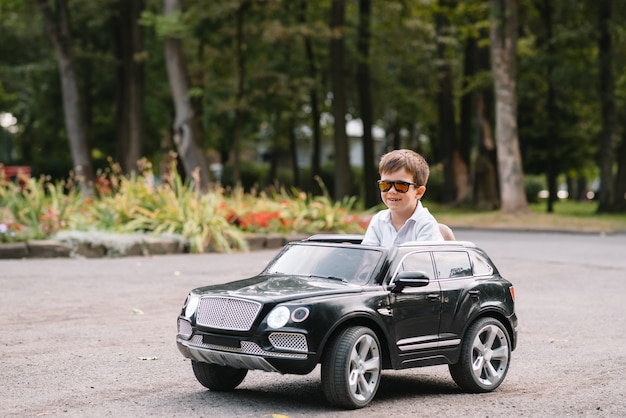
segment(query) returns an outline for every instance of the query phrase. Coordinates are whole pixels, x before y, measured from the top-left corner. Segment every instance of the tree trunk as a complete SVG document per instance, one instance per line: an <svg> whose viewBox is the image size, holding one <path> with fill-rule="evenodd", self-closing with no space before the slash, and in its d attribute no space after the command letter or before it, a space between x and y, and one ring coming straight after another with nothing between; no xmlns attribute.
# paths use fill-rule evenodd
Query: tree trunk
<svg viewBox="0 0 626 418"><path fill-rule="evenodd" d="M438 114L439 136L441 147L441 153L440 158L444 166L444 179L443 202L450 203L455 201L457 193L455 181L455 172L454 155L456 151L457 143L457 127L455 117L455 109L453 95L452 75L446 52L446 46L443 39L449 35L450 27L446 16L444 10L447 10L447 2L441 0L438 5L442 10L436 14L435 19L437 34L437 54L439 65L437 66L438 82L437 102Z"/></svg>
<svg viewBox="0 0 626 418"><path fill-rule="evenodd" d="M599 162L600 168L600 185L598 213L612 212L614 197L612 192L613 184L613 173L614 139L616 124L616 119L614 95L614 83L612 71L612 43L610 29L611 12L611 1L599 1L598 6L598 26L599 38L598 42L599 62L599 72L602 124Z"/></svg>
<svg viewBox="0 0 626 418"><path fill-rule="evenodd" d="M616 212L626 212L626 129L623 130L621 144L619 151L618 169L615 184L615 201L614 208Z"/></svg>
<svg viewBox="0 0 626 418"><path fill-rule="evenodd" d="M546 77L547 91L546 103L548 119L547 134L547 163L546 172L549 196L548 200L547 213L554 213L554 204L557 200L558 187L557 182L557 174L555 152L555 143L558 141L557 136L560 131L556 125L558 124L558 118L556 104L555 89L553 81L553 58L556 53L552 36L553 29L552 18L553 11L551 1L549 0L544 0L544 6L542 11L546 33L546 39L548 56Z"/></svg>
<svg viewBox="0 0 626 418"><path fill-rule="evenodd" d="M476 112L478 136L477 155L474 161L473 176L473 196L474 204L478 209L491 210L498 208L500 204L498 186L497 163L495 140L493 136L493 99L494 93L493 89L482 87L476 93ZM491 68L489 46L478 46L476 53L476 60L477 72L489 72ZM484 29L479 32L479 44L484 44L481 40L490 38L488 30Z"/></svg>
<svg viewBox="0 0 626 418"><path fill-rule="evenodd" d="M194 112L189 96L189 83L185 60L182 49L182 43L180 39L170 37L165 40L165 58L169 82L174 102L176 115L173 130L173 140L177 147L178 153L185 169L185 173L195 182L199 190L207 191L210 186L208 167L205 154L197 142L200 138L200 127L195 117ZM169 15L181 11L181 0L164 0L164 15Z"/></svg>
<svg viewBox="0 0 626 418"><path fill-rule="evenodd" d="M75 172L83 194L90 195L93 176L92 164L87 141L85 116L81 103L78 80L76 75L70 30L69 14L65 0L56 0L56 10L52 10L48 0L37 0L43 15L46 30L54 46L58 61L61 83L65 124Z"/></svg>
<svg viewBox="0 0 626 418"><path fill-rule="evenodd" d="M118 0L116 7L118 11L114 28L115 50L118 63L118 85L116 125L117 131L117 153L116 160L120 162L124 172L129 172L137 170L137 162L142 156L143 149L142 143L144 108L143 102L144 90L144 65L140 55L143 50L143 28L138 23L144 4L144 0Z"/></svg>
<svg viewBox="0 0 626 418"><path fill-rule="evenodd" d="M528 212L528 205L525 194L517 127L516 105L517 107L515 75L516 67L517 19L517 0L491 0L491 7L492 12L490 37L491 41L492 68L496 105L496 137L501 199L501 211L508 213Z"/></svg>
<svg viewBox="0 0 626 418"><path fill-rule="evenodd" d="M289 131L288 135L289 139L289 152L292 166L293 178L293 184L295 188L301 189L300 172L298 161L298 154L297 152L298 148L296 133L296 118L292 115L289 120L289 125L288 127Z"/></svg>
<svg viewBox="0 0 626 418"><path fill-rule="evenodd" d="M318 194L322 192L315 178L321 176L321 134L319 101L317 91L317 70L311 37L305 34L304 43L308 66L308 74L311 81L311 87L309 91L309 96L311 108L311 117L313 141L312 146L311 171L311 177L309 186L313 193ZM307 0L301 0L300 7L300 21L302 24L306 23L306 16Z"/></svg>
<svg viewBox="0 0 626 418"><path fill-rule="evenodd" d="M477 115L479 122L479 142L477 156L474 162L474 199L475 205L478 209L487 210L492 210L498 208L500 204L498 190L498 177L496 168L497 162L490 114L486 109L491 109L492 97L489 91L484 91L477 95Z"/></svg>
<svg viewBox="0 0 626 418"><path fill-rule="evenodd" d="M361 118L363 123L363 135L362 139L363 149L363 180L365 187L365 208L374 207L378 202L378 193L374 186L377 179L374 157L374 146L372 134L373 118L373 109L370 84L369 46L370 40L371 0L359 0L359 16L358 39L359 61L357 71L357 77Z"/></svg>
<svg viewBox="0 0 626 418"><path fill-rule="evenodd" d="M458 155L455 159L458 163L454 170L456 179L455 183L457 189L456 202L461 203L465 203L471 201L472 189L472 185L470 175L470 164L472 144L476 131L473 127L476 119L476 90L470 86L469 80L475 77L477 69L477 62L478 46L476 37L471 37L466 41L464 54L463 75L463 85L462 89L463 93L460 103L460 123Z"/></svg>
<svg viewBox="0 0 626 418"><path fill-rule="evenodd" d="M244 122L244 112L243 103L245 95L245 88L244 86L246 74L246 56L244 44L243 25L245 12L249 5L249 2L245 1L240 4L236 14L236 36L237 70L237 90L233 136L232 158L233 162L233 178L235 185L241 181L240 164L241 142L242 130Z"/></svg>
<svg viewBox="0 0 626 418"><path fill-rule="evenodd" d="M333 98L332 103L334 122L334 165L335 183L334 196L337 201L351 194L351 173L349 157L349 146L345 124L346 108L347 110L344 68L344 43L345 29L344 25L346 4L344 0L333 0L332 4L330 28L332 32L330 44L330 57L331 79Z"/></svg>

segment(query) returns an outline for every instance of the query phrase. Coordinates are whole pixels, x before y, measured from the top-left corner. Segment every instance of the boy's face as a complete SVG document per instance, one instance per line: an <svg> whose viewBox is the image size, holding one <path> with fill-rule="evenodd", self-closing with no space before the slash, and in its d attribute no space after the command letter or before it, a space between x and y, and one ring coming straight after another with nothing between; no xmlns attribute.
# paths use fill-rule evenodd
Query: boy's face
<svg viewBox="0 0 626 418"><path fill-rule="evenodd" d="M383 203L392 211L390 212L404 213L410 216L415 209L417 205L418 200L422 197L426 190L425 186L418 186L418 187L411 185L406 193L398 192L395 187L391 187L387 192L381 192L381 196ZM404 168L391 172L381 172L381 180L393 182L394 181L403 181L409 183L413 183L414 181L413 176Z"/></svg>

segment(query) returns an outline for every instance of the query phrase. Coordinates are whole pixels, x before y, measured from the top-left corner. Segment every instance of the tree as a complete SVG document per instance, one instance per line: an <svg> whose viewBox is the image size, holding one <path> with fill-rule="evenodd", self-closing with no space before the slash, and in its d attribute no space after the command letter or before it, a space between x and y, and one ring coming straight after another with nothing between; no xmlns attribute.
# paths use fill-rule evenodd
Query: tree
<svg viewBox="0 0 626 418"><path fill-rule="evenodd" d="M320 192L318 183L314 179L321 176L321 169L320 165L321 155L321 131L320 122L321 114L318 96L318 72L311 35L305 34L303 38L308 72L308 75L310 79L309 98L311 109L311 116L310 121L312 128L312 137L311 176L313 180L309 186L316 194ZM299 22L304 25L307 22L306 15L308 0L301 0L300 5Z"/></svg>
<svg viewBox="0 0 626 418"><path fill-rule="evenodd" d="M330 43L330 74L332 87L334 128L334 152L335 198L339 200L350 195L352 182L349 155L349 147L345 124L347 114L344 60L345 8L345 0L332 0L330 26L332 31Z"/></svg>
<svg viewBox="0 0 626 418"><path fill-rule="evenodd" d="M457 128L453 86L453 75L447 55L446 39L449 39L450 25L449 20L445 13L450 5L449 1L439 0L440 9L435 15L437 34L437 65L438 83L437 100L438 116L439 138L441 151L440 155L444 168L444 183L443 198L444 202L449 203L456 200L457 192L455 181L455 153L457 153Z"/></svg>
<svg viewBox="0 0 626 418"><path fill-rule="evenodd" d="M516 84L515 80L516 64L517 22L517 0L491 0L491 22L490 31L492 70L494 80L496 123L496 140L501 200L501 211L508 213L527 212L528 205L525 194L521 158L518 140L516 110Z"/></svg>
<svg viewBox="0 0 626 418"><path fill-rule="evenodd" d="M363 135L362 139L363 153L363 162L365 193L365 207L370 207L374 206L378 203L376 190L374 186L376 179L376 175L374 159L374 149L372 133L373 121L373 108L370 86L371 82L369 60L370 36L371 26L370 22L371 18L371 0L359 0L359 18L358 37L359 61L357 69L357 77L359 97L359 106L361 117L363 124Z"/></svg>
<svg viewBox="0 0 626 418"><path fill-rule="evenodd" d="M189 97L190 86L185 57L183 53L182 42L174 33L169 33L164 40L165 55L168 77L176 112L175 121L173 127L173 137L187 176L195 180L197 189L206 191L210 186L210 181L207 163L204 152L197 142L200 137L200 127L197 121L193 107ZM181 0L164 0L164 16L177 20L181 17Z"/></svg>
<svg viewBox="0 0 626 418"><path fill-rule="evenodd" d="M613 211L614 198L613 193L613 175L614 139L616 127L616 115L614 99L614 82L612 72L612 42L610 30L611 10L611 1L598 1L598 53L599 77L602 123L599 164L600 168L600 187L598 213Z"/></svg>
<svg viewBox="0 0 626 418"><path fill-rule="evenodd" d="M65 122L75 173L80 183L82 192L86 195L90 194L89 185L93 178L93 172L86 132L86 123L82 106L72 47L72 39L70 33L70 18L65 0L56 0L54 10L48 0L37 0L43 15L46 30L56 52L61 80Z"/></svg>
<svg viewBox="0 0 626 418"><path fill-rule="evenodd" d="M117 78L117 112L116 116L117 138L117 156L116 160L120 162L124 172L137 171L137 163L143 156L143 148L142 139L144 135L144 94L143 31L138 22L144 7L144 0L118 0L115 5L117 12L115 20L114 45L118 65Z"/></svg>

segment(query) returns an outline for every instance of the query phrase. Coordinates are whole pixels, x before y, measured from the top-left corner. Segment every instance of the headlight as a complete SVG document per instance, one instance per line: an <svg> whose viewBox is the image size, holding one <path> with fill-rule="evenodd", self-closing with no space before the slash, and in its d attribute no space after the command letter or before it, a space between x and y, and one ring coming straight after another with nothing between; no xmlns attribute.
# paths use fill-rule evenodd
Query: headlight
<svg viewBox="0 0 626 418"><path fill-rule="evenodd" d="M201 298L195 295L189 294L186 301L184 308L185 313L185 317L190 318L196 310L198 306L200 299Z"/></svg>
<svg viewBox="0 0 626 418"><path fill-rule="evenodd" d="M284 306L280 306L273 309L270 313L267 318L267 323L269 327L274 328L280 328L286 325L289 320L290 316L290 312L288 308Z"/></svg>

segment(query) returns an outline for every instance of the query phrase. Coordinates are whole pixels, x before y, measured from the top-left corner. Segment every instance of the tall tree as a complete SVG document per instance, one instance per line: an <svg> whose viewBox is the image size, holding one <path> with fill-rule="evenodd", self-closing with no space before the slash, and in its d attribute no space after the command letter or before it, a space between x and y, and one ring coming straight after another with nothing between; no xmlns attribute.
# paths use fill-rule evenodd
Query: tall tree
<svg viewBox="0 0 626 418"><path fill-rule="evenodd" d="M117 59L118 70L117 82L118 86L116 123L117 131L117 156L116 160L120 162L124 171L129 172L137 169L137 162L143 155L142 139L144 134L144 84L143 29L138 20L144 8L144 0L118 0L114 5L117 11L114 15L114 48Z"/></svg>
<svg viewBox="0 0 626 418"><path fill-rule="evenodd" d="M517 32L517 0L491 0L491 15L490 32L492 67L494 80L496 124L496 140L501 199L501 211L508 213L526 212L528 208L525 192L521 157L518 138L516 108L517 104L515 76L516 72Z"/></svg>
<svg viewBox="0 0 626 418"><path fill-rule="evenodd" d="M616 117L614 93L614 83L612 71L612 63L613 59L610 27L612 10L611 1L607 0L598 2L598 49L599 81L602 122L599 165L600 169L600 187L598 212L611 212L613 208L613 176L614 138L616 126Z"/></svg>
<svg viewBox="0 0 626 418"><path fill-rule="evenodd" d="M374 206L378 203L376 190L374 186L377 177L376 174L374 158L374 147L372 134L373 120L373 108L371 90L371 79L370 72L369 55L371 32L371 0L359 0L359 16L358 39L359 60L357 70L357 77L359 97L359 105L360 113L363 124L363 135L362 139L363 153L363 167L365 190L365 207L370 207Z"/></svg>
<svg viewBox="0 0 626 418"><path fill-rule="evenodd" d="M345 56L344 46L345 28L345 17L346 7L345 0L332 0L330 26L331 30L330 51L330 73L333 99L332 103L334 123L334 153L335 197L338 200L350 195L352 182L349 155L349 145L346 130L346 117L347 111L344 62Z"/></svg>
<svg viewBox="0 0 626 418"><path fill-rule="evenodd" d="M70 29L70 18L67 5L65 0L56 0L54 9L48 0L37 0L43 15L46 30L56 52L61 80L65 124L71 152L75 174L79 180L84 194L90 194L89 184L93 179L93 172L87 138L84 111L81 105L81 96L75 66L74 54L72 48L72 41Z"/></svg>
<svg viewBox="0 0 626 418"><path fill-rule="evenodd" d="M440 9L435 15L437 35L437 57L438 65L437 69L438 79L437 101L440 148L442 152L440 156L444 167L444 183L443 198L446 203L453 202L456 198L455 170L454 157L457 145L457 127L456 123L452 73L447 55L447 38L449 40L450 24L445 12L449 13L450 0L439 0Z"/></svg>
<svg viewBox="0 0 626 418"><path fill-rule="evenodd" d="M233 175L235 183L240 182L241 178L240 165L241 141L245 112L244 106L245 92L246 66L246 48L244 42L244 20L246 12L250 5L249 1L245 0L239 4L236 13L236 64L237 86L234 124L233 131L233 147L232 151L233 167Z"/></svg>
<svg viewBox="0 0 626 418"><path fill-rule="evenodd" d="M622 129L622 133L621 144L619 148L618 161L618 169L615 184L615 194L616 198L614 207L617 212L626 212L626 129Z"/></svg>
<svg viewBox="0 0 626 418"><path fill-rule="evenodd" d="M305 33L304 40L304 45L308 71L308 75L310 79L309 98L311 109L312 140L311 173L312 180L309 186L316 194L320 192L318 182L314 180L321 175L321 129L320 122L321 114L318 95L318 71L311 36ZM301 0L299 18L300 23L305 24L306 22L307 0Z"/></svg>
<svg viewBox="0 0 626 418"><path fill-rule="evenodd" d="M185 57L183 52L182 41L175 34L169 33L164 41L165 57L169 82L175 107L176 114L173 129L173 138L178 150L179 157L183 164L186 173L190 178L194 179L199 190L208 190L210 183L207 161L203 150L198 144L201 135L199 125L189 96L190 86ZM164 15L176 20L180 19L181 7L181 0L164 0Z"/></svg>

